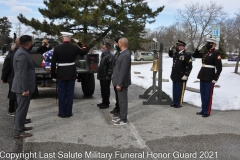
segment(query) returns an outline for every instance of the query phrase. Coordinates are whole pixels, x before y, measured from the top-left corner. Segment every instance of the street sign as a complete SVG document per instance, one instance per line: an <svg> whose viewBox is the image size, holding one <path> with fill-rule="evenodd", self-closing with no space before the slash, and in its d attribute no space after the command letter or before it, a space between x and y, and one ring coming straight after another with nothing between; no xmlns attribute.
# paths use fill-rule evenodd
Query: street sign
<svg viewBox="0 0 240 160"><path fill-rule="evenodd" d="M220 38L220 25L214 25L216 26L212 26L212 38L216 38L216 39Z"/></svg>

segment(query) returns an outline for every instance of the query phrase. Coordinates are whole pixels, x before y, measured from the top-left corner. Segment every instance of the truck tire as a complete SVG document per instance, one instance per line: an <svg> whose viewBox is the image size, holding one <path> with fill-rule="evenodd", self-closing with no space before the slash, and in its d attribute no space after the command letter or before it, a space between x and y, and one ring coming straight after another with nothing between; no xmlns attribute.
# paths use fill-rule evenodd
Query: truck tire
<svg viewBox="0 0 240 160"><path fill-rule="evenodd" d="M82 91L84 95L84 96L88 97L93 95L95 88L95 81L94 74L92 73L87 73L89 74L85 74L81 76L81 81Z"/></svg>

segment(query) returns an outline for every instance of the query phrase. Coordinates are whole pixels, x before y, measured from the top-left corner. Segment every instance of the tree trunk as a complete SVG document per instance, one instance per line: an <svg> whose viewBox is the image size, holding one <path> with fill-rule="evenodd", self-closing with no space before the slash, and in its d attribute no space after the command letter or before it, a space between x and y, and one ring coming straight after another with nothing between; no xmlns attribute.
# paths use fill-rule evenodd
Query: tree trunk
<svg viewBox="0 0 240 160"><path fill-rule="evenodd" d="M239 51L238 58L236 64L234 73L237 73L238 75L238 69L240 57L240 48L239 46Z"/></svg>

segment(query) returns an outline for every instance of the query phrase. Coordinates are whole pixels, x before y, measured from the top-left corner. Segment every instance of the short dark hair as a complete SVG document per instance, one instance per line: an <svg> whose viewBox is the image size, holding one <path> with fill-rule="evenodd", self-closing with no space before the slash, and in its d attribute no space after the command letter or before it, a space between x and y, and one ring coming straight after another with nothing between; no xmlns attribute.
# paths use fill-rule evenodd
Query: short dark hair
<svg viewBox="0 0 240 160"><path fill-rule="evenodd" d="M20 45L25 45L29 42L32 42L32 37L28 35L24 35L20 37Z"/></svg>
<svg viewBox="0 0 240 160"><path fill-rule="evenodd" d="M103 43L103 45L105 45L107 49L109 49L110 51L111 47L111 44L109 43Z"/></svg>

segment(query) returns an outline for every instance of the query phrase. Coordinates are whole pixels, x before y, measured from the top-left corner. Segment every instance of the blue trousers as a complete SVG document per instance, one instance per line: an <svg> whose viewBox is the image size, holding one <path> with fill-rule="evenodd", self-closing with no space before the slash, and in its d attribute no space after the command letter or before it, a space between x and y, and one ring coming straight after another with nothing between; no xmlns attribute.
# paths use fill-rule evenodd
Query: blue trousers
<svg viewBox="0 0 240 160"><path fill-rule="evenodd" d="M175 104L177 106L182 106L182 104L184 96L186 85L186 81L173 81L173 104Z"/></svg>
<svg viewBox="0 0 240 160"><path fill-rule="evenodd" d="M206 114L210 115L212 104L212 98L214 85L215 83L204 81L200 80L200 90L202 105L202 111L200 111L204 114Z"/></svg>
<svg viewBox="0 0 240 160"><path fill-rule="evenodd" d="M75 84L75 79L73 80L57 80L58 88L58 93L59 107L59 111L58 115L61 117L68 117L72 115L72 114L73 96Z"/></svg>

